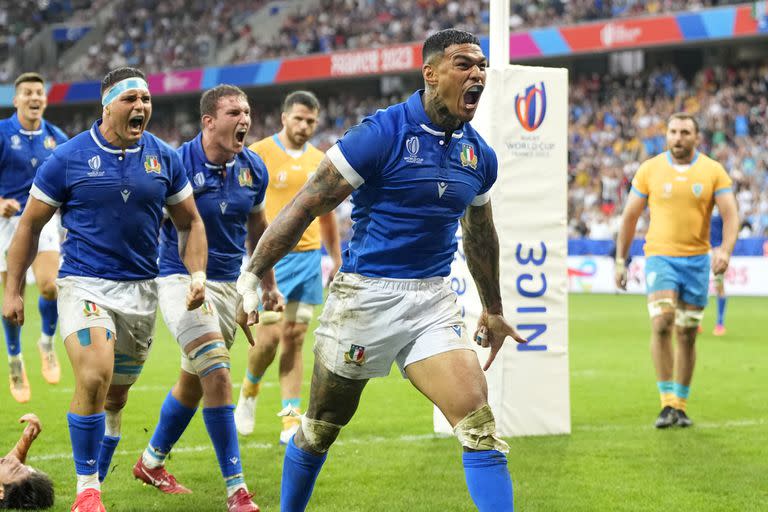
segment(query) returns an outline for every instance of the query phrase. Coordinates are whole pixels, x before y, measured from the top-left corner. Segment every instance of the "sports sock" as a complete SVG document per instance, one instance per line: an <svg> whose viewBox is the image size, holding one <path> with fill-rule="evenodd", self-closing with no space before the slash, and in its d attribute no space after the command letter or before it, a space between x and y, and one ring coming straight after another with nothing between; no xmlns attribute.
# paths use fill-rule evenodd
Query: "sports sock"
<svg viewBox="0 0 768 512"><path fill-rule="evenodd" d="M75 467L77 476L77 490L78 494L87 488L100 489L97 465L100 444L104 435L105 417L104 413L82 416L69 412L67 417Z"/></svg>
<svg viewBox="0 0 768 512"><path fill-rule="evenodd" d="M657 381L657 385L660 395L661 403L661 407L671 406L675 406L674 381Z"/></svg>
<svg viewBox="0 0 768 512"><path fill-rule="evenodd" d="M305 510L311 496L316 479L327 457L327 453L319 456L307 452L295 446L293 436L287 444L284 460L281 483L281 512L300 512Z"/></svg>
<svg viewBox="0 0 768 512"><path fill-rule="evenodd" d="M513 500L513 491L511 479L507 466L507 459L504 454L496 450L486 450L488 451L463 452L463 460L466 482L472 499L480 512L510 512L514 511Z"/></svg>
<svg viewBox="0 0 768 512"><path fill-rule="evenodd" d="M298 397L294 398L287 398L282 399L282 407L285 408L288 406L290 406L295 409L300 409L301 399Z"/></svg>
<svg viewBox="0 0 768 512"><path fill-rule="evenodd" d="M717 325L724 325L724 318L726 310L727 301L727 297L717 297Z"/></svg>
<svg viewBox="0 0 768 512"><path fill-rule="evenodd" d="M675 382L674 385L674 393L676 397L676 403L675 408L686 412L687 401L690 391L690 386L685 386L679 383Z"/></svg>
<svg viewBox="0 0 768 512"><path fill-rule="evenodd" d="M226 405L224 406L203 408L203 416L205 425L215 450L222 474L225 480L228 496L232 495L240 488L247 489L244 480L238 440L234 419L234 405Z"/></svg>
<svg viewBox="0 0 768 512"><path fill-rule="evenodd" d="M51 339L55 333L58 317L57 304L57 300L48 300L40 296L38 302L38 307L41 317L41 330L43 335Z"/></svg>
<svg viewBox="0 0 768 512"><path fill-rule="evenodd" d="M243 384L242 390L246 397L251 398L258 396L260 389L260 382L263 376L264 375L254 376L247 368L245 378Z"/></svg>
<svg viewBox="0 0 768 512"><path fill-rule="evenodd" d="M142 454L143 463L150 468L156 468L163 465L168 454L181 436L198 409L185 407L169 391L162 405L158 423L147 447Z"/></svg>
<svg viewBox="0 0 768 512"><path fill-rule="evenodd" d="M7 352L9 356L18 356L21 352L20 337L21 327L10 322L3 318L2 321L7 348Z"/></svg>
<svg viewBox="0 0 768 512"><path fill-rule="evenodd" d="M99 482L103 482L107 476L112 459L117 446L121 438L120 436L105 435L101 442L98 460L98 476Z"/></svg>

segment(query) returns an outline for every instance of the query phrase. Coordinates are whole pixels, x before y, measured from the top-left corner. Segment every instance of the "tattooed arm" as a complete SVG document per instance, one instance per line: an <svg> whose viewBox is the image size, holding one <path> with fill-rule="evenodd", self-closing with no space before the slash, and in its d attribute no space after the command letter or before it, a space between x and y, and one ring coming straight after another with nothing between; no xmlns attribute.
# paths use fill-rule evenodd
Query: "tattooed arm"
<svg viewBox="0 0 768 512"><path fill-rule="evenodd" d="M519 343L527 343L504 318L499 281L499 243L493 220L491 203L490 199L485 205L468 207L461 221L464 251L468 267L477 287L483 309L474 338L479 345L492 348L483 369L488 370L507 336L511 336Z"/></svg>
<svg viewBox="0 0 768 512"><path fill-rule="evenodd" d="M339 172L326 156L312 177L297 194L280 212L261 237L246 269L260 278L282 258L295 247L305 230L316 217L330 212L355 189Z"/></svg>

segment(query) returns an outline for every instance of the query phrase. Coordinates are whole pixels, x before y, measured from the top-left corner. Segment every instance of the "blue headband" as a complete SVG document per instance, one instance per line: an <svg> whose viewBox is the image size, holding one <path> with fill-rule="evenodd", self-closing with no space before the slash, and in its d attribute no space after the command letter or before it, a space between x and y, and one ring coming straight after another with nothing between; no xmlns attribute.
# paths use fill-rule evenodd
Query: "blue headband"
<svg viewBox="0 0 768 512"><path fill-rule="evenodd" d="M148 84L145 80L139 77L132 77L123 80L117 83L104 94L102 98L102 106L107 106L113 101L122 93L128 90L137 89L149 92Z"/></svg>

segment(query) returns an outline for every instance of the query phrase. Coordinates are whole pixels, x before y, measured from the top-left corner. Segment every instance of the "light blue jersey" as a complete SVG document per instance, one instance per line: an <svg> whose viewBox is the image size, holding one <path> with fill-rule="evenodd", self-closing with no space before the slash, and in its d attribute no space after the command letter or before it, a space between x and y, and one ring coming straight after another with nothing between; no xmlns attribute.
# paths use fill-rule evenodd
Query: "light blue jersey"
<svg viewBox="0 0 768 512"><path fill-rule="evenodd" d="M265 165L257 154L246 148L225 165L213 164L206 159L202 144L202 135L198 134L196 138L182 145L177 151L183 162L189 179L192 183L196 204L205 225L208 247L207 278L216 281L237 281L245 250L245 242L247 231L247 221L250 213L264 210L264 200L269 178ZM171 222L166 222L161 231L160 260L160 276L188 273L178 254L178 236L175 228Z"/></svg>
<svg viewBox="0 0 768 512"><path fill-rule="evenodd" d="M55 150L38 171L30 192L33 197L61 210L62 225L69 231L62 247L63 263L58 275L92 277L120 281L153 279L158 273L158 238L165 205L177 204L192 194L182 162L175 150L149 132L145 132L137 144L123 150L108 143L99 131L100 119L89 130L78 135Z"/></svg>
<svg viewBox="0 0 768 512"><path fill-rule="evenodd" d="M10 118L0 120L0 197L7 199L16 199L22 207L15 215L21 215L26 204L30 189L37 170L50 155L57 146L67 141L68 137L56 126L43 120L39 128L33 131L25 130L21 125L15 112Z"/></svg>
<svg viewBox="0 0 768 512"><path fill-rule="evenodd" d="M417 279L448 275L457 246L456 233L459 221L470 204L480 206L489 200L489 192L497 177L497 160L494 152L468 122L450 134L431 123L422 105L422 91L417 91L405 102L379 111L351 129L327 152L327 156L348 182L356 188L352 196L354 206L352 211L353 233L340 271L373 277Z"/></svg>

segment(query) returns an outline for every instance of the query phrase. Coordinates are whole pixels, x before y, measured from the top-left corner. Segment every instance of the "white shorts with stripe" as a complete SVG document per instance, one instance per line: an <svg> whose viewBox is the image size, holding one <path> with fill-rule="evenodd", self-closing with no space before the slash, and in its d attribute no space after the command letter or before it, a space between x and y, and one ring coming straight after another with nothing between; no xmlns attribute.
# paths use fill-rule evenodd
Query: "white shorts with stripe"
<svg viewBox="0 0 768 512"><path fill-rule="evenodd" d="M191 276L184 274L175 274L157 278L160 308L165 322L170 331L181 347L181 368L191 374L196 374L185 353L185 348L189 343L206 334L220 332L228 349L232 346L236 332L235 310L237 302L237 294L234 282L206 281L206 300L202 306L191 311L186 310L186 297L191 280Z"/></svg>
<svg viewBox="0 0 768 512"><path fill-rule="evenodd" d="M153 338L157 305L157 288L154 280L129 281L116 281L89 277L70 276L57 279L60 332L63 339L79 331L93 327L101 327L112 333L115 337L114 352L115 356L112 384L125 385L133 384L138 378L151 349Z"/></svg>
<svg viewBox="0 0 768 512"><path fill-rule="evenodd" d="M60 217L56 213L46 224L41 231L39 239L37 252L60 252L60 237L59 233L60 221ZM0 217L0 272L7 272L7 252L20 220L20 215L8 218L4 217Z"/></svg>
<svg viewBox="0 0 768 512"><path fill-rule="evenodd" d="M445 278L433 278L421 280L372 278L350 273L338 273L334 279L322 314L319 319L320 325L315 332L315 355L330 372L350 379L365 379L389 375L392 364L396 362L402 374L409 364L449 351L459 349L472 349L456 298Z"/></svg>

